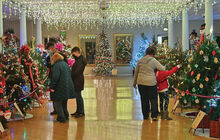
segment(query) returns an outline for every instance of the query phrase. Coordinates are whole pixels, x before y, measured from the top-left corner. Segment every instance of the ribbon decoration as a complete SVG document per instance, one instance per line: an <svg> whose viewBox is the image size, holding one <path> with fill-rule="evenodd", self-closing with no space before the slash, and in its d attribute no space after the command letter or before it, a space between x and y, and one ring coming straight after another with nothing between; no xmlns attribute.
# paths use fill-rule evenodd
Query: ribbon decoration
<svg viewBox="0 0 220 140"><path fill-rule="evenodd" d="M193 93L183 91L176 88L172 87L177 93L184 93L188 95L195 96L203 98L214 98L212 99L216 98L214 99L220 99L220 97L214 96L207 96L203 95L191 94Z"/></svg>
<svg viewBox="0 0 220 140"><path fill-rule="evenodd" d="M26 63L24 64L29 66L29 72L31 79L33 87L34 90L36 87L37 87L33 78L32 69L31 68L33 65L33 63Z"/></svg>
<svg viewBox="0 0 220 140"><path fill-rule="evenodd" d="M27 95L19 99L20 101L28 97L33 95L38 89L39 87L40 89L39 85L38 87L33 90L35 91L33 91ZM12 104L16 102L17 101L11 101L13 102L4 103L0 103L0 106ZM48 75L43 82L42 84L45 83L46 79L47 81Z"/></svg>
<svg viewBox="0 0 220 140"><path fill-rule="evenodd" d="M44 45L42 44L38 44L38 48L40 49L41 53L41 58L43 56L43 52L45 49Z"/></svg>

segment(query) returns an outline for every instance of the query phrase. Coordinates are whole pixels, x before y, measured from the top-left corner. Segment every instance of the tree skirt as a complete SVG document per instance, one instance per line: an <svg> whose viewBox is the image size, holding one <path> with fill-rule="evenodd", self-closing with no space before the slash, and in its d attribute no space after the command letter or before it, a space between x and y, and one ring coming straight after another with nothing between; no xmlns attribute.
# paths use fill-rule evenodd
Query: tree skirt
<svg viewBox="0 0 220 140"><path fill-rule="evenodd" d="M8 121L11 122L9 121L14 121L23 120L23 119L20 114L15 114L14 118L9 119ZM26 114L25 119L29 119L33 118L33 114Z"/></svg>
<svg viewBox="0 0 220 140"><path fill-rule="evenodd" d="M181 113L181 117L182 116L194 119L197 115L198 113L198 111L191 111L187 112Z"/></svg>
<svg viewBox="0 0 220 140"><path fill-rule="evenodd" d="M203 131L201 128L197 128L199 129L196 129L195 135L196 135L208 138L215 140L219 139L218 140L220 139L218 138L214 138L209 136L210 134L210 129L204 129L204 134Z"/></svg>

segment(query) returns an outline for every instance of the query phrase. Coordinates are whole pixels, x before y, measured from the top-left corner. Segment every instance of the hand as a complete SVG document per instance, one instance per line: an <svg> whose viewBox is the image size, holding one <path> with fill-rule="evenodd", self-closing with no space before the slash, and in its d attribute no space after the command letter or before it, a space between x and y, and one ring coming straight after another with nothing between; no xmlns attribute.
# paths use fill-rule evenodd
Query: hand
<svg viewBox="0 0 220 140"><path fill-rule="evenodd" d="M55 92L55 90L53 89L49 90L52 92Z"/></svg>
<svg viewBox="0 0 220 140"><path fill-rule="evenodd" d="M177 65L178 68L183 67L181 65Z"/></svg>
<svg viewBox="0 0 220 140"><path fill-rule="evenodd" d="M136 84L134 82L133 87L136 88Z"/></svg>

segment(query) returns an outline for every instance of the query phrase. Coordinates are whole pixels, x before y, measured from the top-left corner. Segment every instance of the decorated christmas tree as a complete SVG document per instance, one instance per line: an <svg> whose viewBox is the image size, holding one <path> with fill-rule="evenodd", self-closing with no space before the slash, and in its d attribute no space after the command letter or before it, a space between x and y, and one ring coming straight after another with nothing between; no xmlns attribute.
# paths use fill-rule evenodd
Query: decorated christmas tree
<svg viewBox="0 0 220 140"><path fill-rule="evenodd" d="M132 50L131 45L131 41L127 39L129 38L127 37L124 39L119 39L117 42L116 47L117 45L116 51L117 49L116 56L116 57L119 62L119 63L124 64L129 64L131 60L132 56L131 51Z"/></svg>
<svg viewBox="0 0 220 140"><path fill-rule="evenodd" d="M199 105L200 109L204 108L204 106L207 100L207 98L203 98L197 97L202 95L205 96L215 96L214 87L216 81L219 76L219 70L220 62L219 64L220 55L220 51L216 41L211 41L207 39L206 39L200 43L197 48L189 58L189 62L188 66L189 70L187 74L186 73L186 78L184 82L180 85L180 87L184 92L185 90L187 94L182 93L180 100L183 105L185 105L189 103L191 103L191 105ZM197 96L186 95L189 93L196 94Z"/></svg>
<svg viewBox="0 0 220 140"><path fill-rule="evenodd" d="M149 47L149 43L147 39L147 36L146 38L143 32L141 35L141 37L142 37L140 41L140 45L138 49L138 51L135 55L133 59L130 64L131 64L132 67L135 68L137 64L137 63L140 59L141 58L145 56L145 52L148 47Z"/></svg>
<svg viewBox="0 0 220 140"><path fill-rule="evenodd" d="M111 74L112 68L113 70L114 65L112 57L112 55L109 43L105 33L104 31L104 29L100 35L99 34L98 48L98 52L96 53L95 68L94 67L93 72L97 75L107 75Z"/></svg>

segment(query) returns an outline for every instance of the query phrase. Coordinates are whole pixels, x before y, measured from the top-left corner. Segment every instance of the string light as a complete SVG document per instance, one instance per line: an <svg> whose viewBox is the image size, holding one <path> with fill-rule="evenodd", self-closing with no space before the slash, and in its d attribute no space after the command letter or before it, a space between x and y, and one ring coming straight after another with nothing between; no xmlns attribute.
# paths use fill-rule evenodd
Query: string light
<svg viewBox="0 0 220 140"><path fill-rule="evenodd" d="M23 7L26 11L27 17L34 19L40 19L45 22L49 26L54 26L79 27L98 27L104 24L109 28L117 26L124 27L136 27L149 25L151 26L160 25L166 22L170 16L175 20L178 20L181 13L183 9L193 9L196 13L205 4L205 0L108 0L108 2L101 0L73 0L64 0L62 1L54 0L3 0L3 8L9 10L3 10L4 15L10 16L19 14L22 10ZM103 19L105 19L105 23L103 23Z"/></svg>

